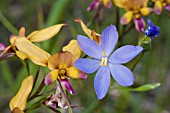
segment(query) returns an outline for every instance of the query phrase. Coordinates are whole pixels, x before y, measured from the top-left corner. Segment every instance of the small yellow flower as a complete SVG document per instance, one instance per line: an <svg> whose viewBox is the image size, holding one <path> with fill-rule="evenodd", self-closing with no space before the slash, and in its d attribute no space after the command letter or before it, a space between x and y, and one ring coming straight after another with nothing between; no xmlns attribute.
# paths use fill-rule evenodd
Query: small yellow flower
<svg viewBox="0 0 170 113"><path fill-rule="evenodd" d="M68 76L70 78L75 78L77 79L82 78L86 78L86 74L83 72L79 70L75 67L74 68L74 63L76 59L72 54L73 53L71 53L67 51L63 52L60 52L55 54L49 58L48 63L48 67L51 71L51 72L47 74L45 80L45 84L48 85L52 84L53 82L57 80L57 78L65 79L66 78L67 80Z"/></svg>
<svg viewBox="0 0 170 113"><path fill-rule="evenodd" d="M113 0L116 6L117 6L126 10L126 12L121 19L121 24L123 25L128 24L133 18L135 23L136 29L140 32L142 32L144 30L145 24L143 19L141 18L144 16L146 16L150 14L153 10L152 8L147 7L147 4L149 0Z"/></svg>
<svg viewBox="0 0 170 113"><path fill-rule="evenodd" d="M19 34L18 36L11 36L10 41L11 45L6 48L5 52L12 51L21 59L24 60L26 58L30 59L32 62L38 65L45 66L47 66L48 59L49 59L51 55L45 51L38 47L33 44L32 42L41 42L49 39L56 35L65 24L58 24L44 29L32 32L31 34L26 37L25 34L25 28L23 27L20 29Z"/></svg>
<svg viewBox="0 0 170 113"><path fill-rule="evenodd" d="M161 14L162 10L163 7L169 11L170 11L170 0L151 0L156 3L155 4L154 8L155 12L159 15Z"/></svg>

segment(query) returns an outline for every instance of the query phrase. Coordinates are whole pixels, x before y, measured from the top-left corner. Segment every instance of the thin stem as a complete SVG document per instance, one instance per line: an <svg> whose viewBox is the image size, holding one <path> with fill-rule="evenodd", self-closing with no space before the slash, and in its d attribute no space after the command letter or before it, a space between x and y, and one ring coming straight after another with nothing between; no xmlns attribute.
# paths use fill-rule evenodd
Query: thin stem
<svg viewBox="0 0 170 113"><path fill-rule="evenodd" d="M16 35L18 34L18 30L7 20L1 12L0 13L0 20L3 25L11 32Z"/></svg>
<svg viewBox="0 0 170 113"><path fill-rule="evenodd" d="M117 27L119 33L120 28L119 30L120 25L120 21L119 23L120 17L119 8L116 7L115 10L116 8L116 29Z"/></svg>
<svg viewBox="0 0 170 113"><path fill-rule="evenodd" d="M40 66L39 66L35 76L35 78L32 90L30 94L31 94L34 88L38 78L40 70Z"/></svg>
<svg viewBox="0 0 170 113"><path fill-rule="evenodd" d="M134 23L132 23L127 29L127 26L123 26L122 32L119 37L119 39L120 47L122 45L123 37L134 28Z"/></svg>
<svg viewBox="0 0 170 113"><path fill-rule="evenodd" d="M43 88L45 86L44 79L43 79L40 85L35 93L30 97L28 101L30 101L35 98L36 98Z"/></svg>
<svg viewBox="0 0 170 113"><path fill-rule="evenodd" d="M26 69L28 76L30 75L30 71L28 61L26 60L22 60L22 62L24 66Z"/></svg>
<svg viewBox="0 0 170 113"><path fill-rule="evenodd" d="M53 88L50 90L41 94L37 95L37 97L45 95L50 93L51 92L55 91L57 88L56 86L55 88Z"/></svg>
<svg viewBox="0 0 170 113"><path fill-rule="evenodd" d="M61 92L65 99L69 109L69 113L73 113L72 110L70 102L68 98L65 94L60 82L59 79L57 79L59 84L59 89L60 87Z"/></svg>
<svg viewBox="0 0 170 113"><path fill-rule="evenodd" d="M101 12L101 8L103 7L99 6L96 13L93 17L92 19L89 19L91 20L87 23L87 27L89 27L91 25L92 21L93 21L99 17Z"/></svg>

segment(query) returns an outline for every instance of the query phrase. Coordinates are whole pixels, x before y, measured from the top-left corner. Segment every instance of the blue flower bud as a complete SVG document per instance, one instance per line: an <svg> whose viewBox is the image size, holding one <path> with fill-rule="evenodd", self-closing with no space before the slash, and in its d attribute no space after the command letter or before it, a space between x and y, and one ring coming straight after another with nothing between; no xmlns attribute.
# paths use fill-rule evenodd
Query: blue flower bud
<svg viewBox="0 0 170 113"><path fill-rule="evenodd" d="M154 26L154 25L150 19L148 19L148 24L149 26L148 27L144 32L147 37L156 38L160 33L160 28L158 26Z"/></svg>

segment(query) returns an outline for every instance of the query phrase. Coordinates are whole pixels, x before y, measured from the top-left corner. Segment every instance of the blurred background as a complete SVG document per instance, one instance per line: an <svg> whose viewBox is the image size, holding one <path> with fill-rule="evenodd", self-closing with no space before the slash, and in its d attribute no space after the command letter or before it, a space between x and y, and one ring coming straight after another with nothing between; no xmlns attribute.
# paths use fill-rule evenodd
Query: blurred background
<svg viewBox="0 0 170 113"><path fill-rule="evenodd" d="M89 75L86 80L71 80L71 83L76 92L75 96L69 95L71 99L71 103L75 105L83 107L84 108L75 108L72 110L76 113L170 113L170 17L167 16L168 11L163 11L163 13L159 16L153 13L143 19L147 22L147 19L151 19L155 25L160 26L160 34L157 38L152 40L152 47L150 51L145 54L139 63L134 70L135 82L135 86L143 85L149 83L161 83L161 86L151 91L145 92L129 92L124 90L120 90L112 88L104 99L100 101L98 101L94 91L93 84L94 74ZM40 43L35 44L47 51L51 54L61 51L62 47L66 45L72 39L76 39L77 34L85 35L78 23L74 22L74 19L81 18L85 23L89 23L97 12L97 10L90 12L87 11L87 7L91 4L92 0L37 0L33 1L23 0L0 0L0 42L9 45L9 38L11 34L17 34L19 29L22 27L26 27L26 34L28 34L35 30L44 28L55 24L62 23L67 23L68 25L62 29L58 35L51 39L47 41ZM26 70L20 60L15 56L6 60L0 61L0 112L5 113L10 113L9 104L10 99L17 93L22 81L27 75ZM93 20L89 26L90 29L93 29L100 33L108 26L111 24L117 24L116 18L118 17L116 12L117 8L113 5L110 9L106 8L102 8L102 13L99 19ZM129 44L136 45L138 40L139 34L133 26L133 29L124 34L122 45ZM54 113L51 110L43 107L40 107L31 113ZM49 71L47 68L43 67L42 66L40 75L38 79L38 84ZM34 64L30 62L29 63L31 74L35 75L38 68L39 67ZM48 91L52 86L48 86L43 89L43 91ZM121 17L124 12L124 9L119 9ZM13 26L9 25L7 19Z"/></svg>

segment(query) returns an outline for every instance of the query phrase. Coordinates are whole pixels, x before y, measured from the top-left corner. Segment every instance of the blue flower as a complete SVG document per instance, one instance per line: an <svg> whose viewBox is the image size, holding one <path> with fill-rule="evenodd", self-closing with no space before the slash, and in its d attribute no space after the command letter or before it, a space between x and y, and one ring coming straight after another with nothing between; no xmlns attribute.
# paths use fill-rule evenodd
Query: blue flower
<svg viewBox="0 0 170 113"><path fill-rule="evenodd" d="M148 23L149 27L145 30L145 35L148 37L156 38L160 33L160 28L158 26L154 26L154 25L150 19L148 19Z"/></svg>
<svg viewBox="0 0 170 113"><path fill-rule="evenodd" d="M121 64L123 64L128 62L131 60L140 53L143 49L141 46L126 45L118 49L112 54L111 54L117 43L118 39L118 33L115 26L111 25L104 30L101 36L101 43L100 45L96 42L84 36L78 35L77 37L78 43L83 52L87 54L89 56L93 58L94 59L88 58L80 58L76 61L74 65L79 69L87 73L92 73L98 70L96 75L94 79L94 86L97 97L100 99L104 98L109 88L110 82L110 73L112 76L120 85L125 86L129 86L133 84L134 78L132 72L126 67Z"/></svg>

